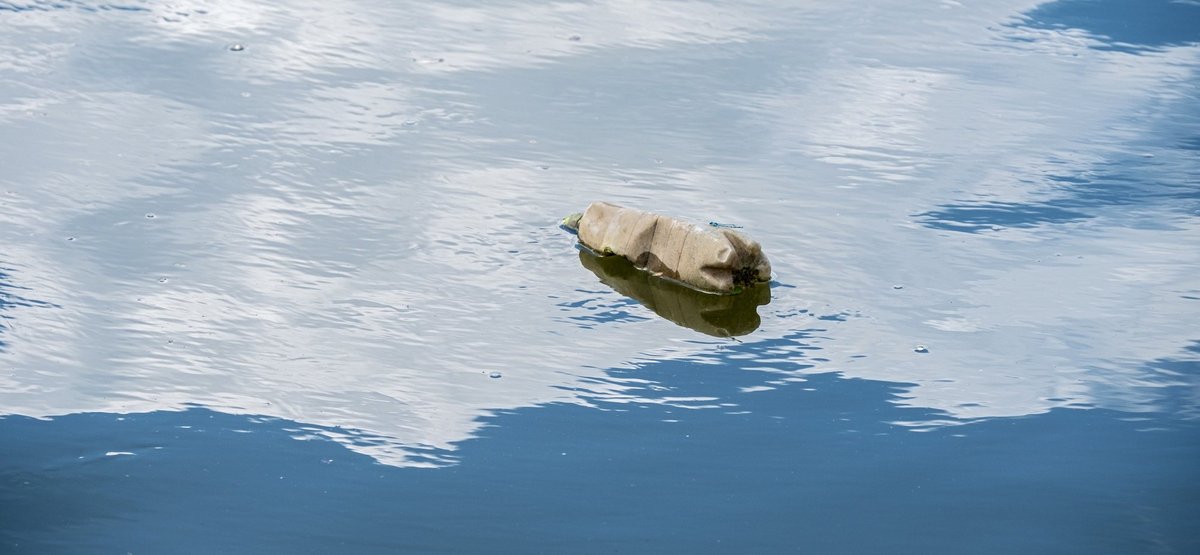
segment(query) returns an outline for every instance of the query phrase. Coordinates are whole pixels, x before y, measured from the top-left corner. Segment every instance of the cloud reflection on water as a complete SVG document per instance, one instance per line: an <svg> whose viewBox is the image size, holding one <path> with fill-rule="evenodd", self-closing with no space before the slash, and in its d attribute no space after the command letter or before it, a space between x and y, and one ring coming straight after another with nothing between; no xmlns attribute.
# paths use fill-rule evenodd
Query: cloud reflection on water
<svg viewBox="0 0 1200 555"><path fill-rule="evenodd" d="M1155 140L1160 131L1194 122L1196 113L1180 107L1194 91L1197 48L1185 44L1143 53L1087 48L1101 39L1069 29L1005 27L1032 3L991 2L972 11L939 8L911 25L895 26L908 5L733 9L702 2L458 6L289 4L286 9L236 1L147 6L153 13L0 13L20 23L0 44L2 53L28 46L38 63L0 63L12 99L1 106L4 209L0 259L13 267L7 279L60 308L3 307L16 328L3 336L6 377L0 403L6 413L45 416L89 411L138 412L194 406L295 419L387 464L446 464L442 451L473 435L490 411L548 403L674 403L687 408L729 405L729 398L672 398L668 385L614 379L604 371L669 357L763 372L762 387L784 387L819 371L912 385L896 403L942 410L946 422L1030 414L1065 405L1160 411L1168 395L1144 362L1171 358L1197 338L1183 326L1195 309L1178 295L1195 289L1197 220L1174 212L1166 229L1119 225L1134 207L1155 218L1172 213L1167 204L1193 200L1194 163ZM600 197L691 218L743 222L770 252L780 282L737 366L717 354L723 343L678 327L601 285L575 258L573 239L553 227L558 218ZM1060 181L1061 176L1094 175L1150 147L1158 154L1138 170L1178 196L1139 195ZM579 327L594 305L619 306L626 316ZM1137 202L1110 211L1103 193ZM843 33L860 16L867 27Z"/></svg>

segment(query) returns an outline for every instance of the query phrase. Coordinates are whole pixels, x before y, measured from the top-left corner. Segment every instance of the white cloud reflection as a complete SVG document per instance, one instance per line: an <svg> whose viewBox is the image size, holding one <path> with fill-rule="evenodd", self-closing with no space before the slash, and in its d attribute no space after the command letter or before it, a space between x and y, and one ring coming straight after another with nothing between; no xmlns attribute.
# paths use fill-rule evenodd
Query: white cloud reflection
<svg viewBox="0 0 1200 555"><path fill-rule="evenodd" d="M711 362L716 342L676 327L600 285L575 259L571 238L553 227L558 217L600 197L684 215L746 222L767 247L781 282L753 341L790 337L798 328L821 329L807 344L782 342L745 364L764 378L745 392L792 386L810 371L916 384L898 403L943 410L946 422L906 422L916 429L977 418L1033 414L1064 405L1153 410L1170 379L1146 374L1145 362L1175 355L1195 338L1177 291L1196 291L1197 253L1179 246L1199 237L1193 220L1172 221L1172 233L1122 227L1119 213L1055 227L972 234L930 230L912 216L941 204L977 198L1027 204L1067 194L1046 176L1091 172L1155 134L1160 119L1128 117L1176 101L1195 78L1196 48L1176 48L1144 55L1087 49L1091 37L1072 31L986 30L1032 4L996 2L973 8L932 6L902 27L908 4L784 9L699 2L490 3L475 5L289 3L286 9L254 2L147 3L148 13L20 14L25 26L0 43L7 53L24 41L38 63L0 62L0 73L18 93L0 104L3 159L15 160L1 179L0 256L15 282L62 308L10 307L0 374L0 406L5 413L45 416L87 411L130 412L205 406L219 411L288 418L389 465L430 465L474 433L490 411L556 402L590 405L651 403L728 408L736 396L669 396L645 380L611 377L604 371L668 358ZM624 144L654 133L677 143L665 162L631 166L619 145L580 139L568 147L533 144L521 133L562 132L539 113L508 113L469 72L514 73L505 85L520 94L531 74L617 64L641 51L676 53L673 67L629 66L627 81L600 86L695 87L677 78L732 58L754 69L751 83L731 81L693 108L698 119L734 106L729 125L676 129L600 113ZM101 58L62 46L70 31L118 55L94 72L78 69ZM141 73L104 75L143 55L167 61ZM600 306L633 316L599 323L586 319ZM746 158L702 152L696 144L725 145ZM653 114L656 100L632 95L627 101ZM195 71L176 79L169 68L185 62ZM517 132L492 123L525 121ZM1034 33L1029 41L1012 42L1011 33Z"/></svg>
<svg viewBox="0 0 1200 555"><path fill-rule="evenodd" d="M147 4L157 31L134 39L146 43L221 39L246 46L244 60L225 70L251 82L306 80L319 73L356 69L410 72L440 72L492 70L542 65L557 59L580 56L604 48L657 48L673 45L748 41L770 25L778 10L770 5L747 2L736 4L682 0L647 3L625 0L596 2L489 2L480 4L372 1L336 3L304 1L291 2L285 7L253 2L223 1Z"/></svg>

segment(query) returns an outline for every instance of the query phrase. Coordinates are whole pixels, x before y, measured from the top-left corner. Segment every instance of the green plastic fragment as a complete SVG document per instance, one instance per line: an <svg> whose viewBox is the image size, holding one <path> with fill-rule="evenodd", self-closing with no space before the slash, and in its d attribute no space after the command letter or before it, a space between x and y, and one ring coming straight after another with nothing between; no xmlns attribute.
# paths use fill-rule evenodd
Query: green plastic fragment
<svg viewBox="0 0 1200 555"><path fill-rule="evenodd" d="M583 213L574 213L562 218L561 225L565 227L576 231L579 227L579 223L582 218Z"/></svg>

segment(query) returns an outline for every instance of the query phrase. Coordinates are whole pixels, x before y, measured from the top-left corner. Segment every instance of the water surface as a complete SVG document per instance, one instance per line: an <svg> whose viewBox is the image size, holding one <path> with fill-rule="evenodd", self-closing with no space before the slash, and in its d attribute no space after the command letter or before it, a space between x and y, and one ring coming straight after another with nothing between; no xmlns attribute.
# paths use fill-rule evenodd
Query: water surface
<svg viewBox="0 0 1200 555"><path fill-rule="evenodd" d="M777 2L288 2L266 5L243 1L0 3L0 476L0 542L12 552L581 551L1195 552L1200 341L1195 324L1200 293L1200 5L1187 1ZM763 244L776 270L767 305L715 310L587 264L557 220L599 198L695 220L737 223Z"/></svg>

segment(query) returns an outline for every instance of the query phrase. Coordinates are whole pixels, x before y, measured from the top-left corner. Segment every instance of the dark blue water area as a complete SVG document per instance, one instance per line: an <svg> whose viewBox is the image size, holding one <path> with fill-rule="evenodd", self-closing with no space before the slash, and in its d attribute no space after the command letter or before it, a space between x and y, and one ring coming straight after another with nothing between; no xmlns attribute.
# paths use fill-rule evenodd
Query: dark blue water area
<svg viewBox="0 0 1200 555"><path fill-rule="evenodd" d="M1152 49L1200 43L1200 4L1188 1L1170 0L1066 0L1046 3L1027 13L1022 24L1035 28L1056 29L1070 28L1083 30L1107 41L1097 48L1121 51L1134 51L1148 48Z"/></svg>
<svg viewBox="0 0 1200 555"><path fill-rule="evenodd" d="M639 553L1194 553L1200 550L1200 466L1200 422L1181 413L1131 413L1094 409L1056 409L1040 415L961 422L915 433L899 423L948 419L936 411L901 406L907 385L821 374L772 390L730 394L761 381L761 373L739 368L738 357L803 339L724 348L716 361L661 361L609 372L614 377L639 377L673 384L659 399L716 396L738 400L734 408L683 408L648 397L631 405L596 400L597 407L558 404L500 412L488 418L480 435L443 454L458 464L437 469L387 467L328 440L296 440L313 426L279 419L224 414L205 409L121 415L93 412L42 420L10 415L0 421L0 551L15 553L314 553L318 552ZM1188 374L1200 369L1195 358L1150 363ZM1174 391L1182 407L1190 392Z"/></svg>

